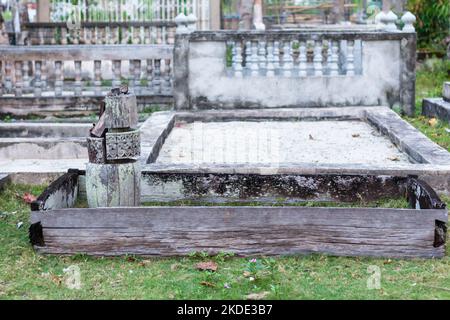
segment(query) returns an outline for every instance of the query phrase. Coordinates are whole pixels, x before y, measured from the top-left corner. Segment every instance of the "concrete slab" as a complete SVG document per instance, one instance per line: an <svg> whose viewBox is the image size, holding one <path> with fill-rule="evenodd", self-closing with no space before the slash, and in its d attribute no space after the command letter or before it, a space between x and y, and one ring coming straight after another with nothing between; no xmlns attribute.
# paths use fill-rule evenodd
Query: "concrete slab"
<svg viewBox="0 0 450 320"><path fill-rule="evenodd" d="M443 88L443 99L447 101L448 102L450 102L450 82L445 82Z"/></svg>
<svg viewBox="0 0 450 320"><path fill-rule="evenodd" d="M270 121L254 122L246 121L177 123L167 138L156 161L158 163L250 163L254 164L259 163L361 163L370 164L411 163L408 155L401 151L387 138L367 123L362 121L341 121L324 120L320 121Z"/></svg>
<svg viewBox="0 0 450 320"><path fill-rule="evenodd" d="M448 103L447 101L446 101L442 98L428 98L423 100L422 109L422 115L429 117L435 117L443 121L450 123L450 98Z"/></svg>
<svg viewBox="0 0 450 320"><path fill-rule="evenodd" d="M147 142L146 149L152 153L143 155L142 162L148 163L143 167L146 177L143 189L161 188L165 195L194 179L205 176L223 178L223 175L314 175L318 174L381 175L404 177L415 176L426 181L440 193L450 193L450 153L433 142L387 107L341 107L337 108L273 109L212 110L185 112L176 112L165 115L154 113L143 126L158 123L158 130L144 130L142 134L143 140ZM288 122L306 123L311 120L311 128L293 128L285 129L279 140L282 152L281 161L271 162L276 154L272 151L268 152L267 143L265 152L245 151L245 144L239 143L242 139L242 134L247 134L248 147L252 141L252 130L262 130L267 133L267 123ZM197 148L198 153L207 150L213 160L209 162L182 162L179 153L170 150L171 140L177 136L169 134L178 132L178 149L187 160L193 155L183 151L193 138L183 134L182 126L190 126L199 121L208 129L204 135L203 148ZM252 122L253 129L245 131L237 126L238 132L229 132L213 129L231 122ZM224 156L225 152L216 152L215 148L229 148L227 140L237 147L236 157L231 161ZM372 130L381 135L381 140L366 140ZM315 132L314 124L321 123L332 123L337 127L323 126ZM368 152L367 141L378 146L376 150L384 152ZM359 133L347 123L363 123ZM340 141L341 135L349 137ZM194 142L202 140L194 136ZM327 154L327 148L335 150ZM335 145L327 144L332 140ZM246 154L255 158L246 158Z"/></svg>

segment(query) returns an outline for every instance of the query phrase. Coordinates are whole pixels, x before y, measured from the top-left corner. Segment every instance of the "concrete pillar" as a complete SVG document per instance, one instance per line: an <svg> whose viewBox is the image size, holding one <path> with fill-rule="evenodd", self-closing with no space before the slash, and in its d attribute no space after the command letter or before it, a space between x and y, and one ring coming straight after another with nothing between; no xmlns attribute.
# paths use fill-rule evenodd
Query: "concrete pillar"
<svg viewBox="0 0 450 320"><path fill-rule="evenodd" d="M50 22L50 0L37 0L37 22Z"/></svg>
<svg viewBox="0 0 450 320"><path fill-rule="evenodd" d="M220 0L210 0L210 26L211 30L220 30L221 26L221 9Z"/></svg>

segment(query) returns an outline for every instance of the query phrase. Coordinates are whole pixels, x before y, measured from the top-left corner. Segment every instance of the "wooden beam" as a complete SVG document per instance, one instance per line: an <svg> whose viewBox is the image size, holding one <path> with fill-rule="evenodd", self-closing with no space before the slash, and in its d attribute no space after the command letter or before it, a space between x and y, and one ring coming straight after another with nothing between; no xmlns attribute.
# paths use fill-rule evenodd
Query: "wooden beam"
<svg viewBox="0 0 450 320"><path fill-rule="evenodd" d="M232 252L241 256L268 255L283 255L321 253L342 256L366 256L404 258L420 257L431 258L443 257L445 253L445 244L435 242L436 221L444 223L448 220L447 210L428 210L364 208L319 208L297 207L141 207L131 208L68 209L45 211L32 211L30 237L37 252L55 254L68 254L85 253L91 255L104 255L109 256L131 254L150 256L179 256L201 251L216 255L220 252Z"/></svg>

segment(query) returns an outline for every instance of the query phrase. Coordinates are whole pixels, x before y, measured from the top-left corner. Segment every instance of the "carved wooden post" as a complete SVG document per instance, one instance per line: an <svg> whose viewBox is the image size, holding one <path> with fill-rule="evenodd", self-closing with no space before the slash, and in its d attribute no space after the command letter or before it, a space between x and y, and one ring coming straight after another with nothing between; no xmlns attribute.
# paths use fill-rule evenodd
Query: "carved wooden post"
<svg viewBox="0 0 450 320"><path fill-rule="evenodd" d="M140 184L141 172L138 160L140 156L140 134L137 128L138 118L136 96L128 91L126 85L111 91L105 99L105 110L101 115L99 121L91 130L91 135L88 139L88 146L89 162L86 169L86 189L89 207L93 208L100 207L113 207L140 206Z"/></svg>

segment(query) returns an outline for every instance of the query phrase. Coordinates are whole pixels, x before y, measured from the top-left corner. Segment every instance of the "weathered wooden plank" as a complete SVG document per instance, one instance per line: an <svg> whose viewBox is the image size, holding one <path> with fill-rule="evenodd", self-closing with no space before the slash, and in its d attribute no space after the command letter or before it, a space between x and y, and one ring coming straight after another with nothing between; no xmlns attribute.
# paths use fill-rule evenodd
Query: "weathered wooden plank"
<svg viewBox="0 0 450 320"><path fill-rule="evenodd" d="M31 211L42 211L73 207L76 201L78 192L78 178L79 174L77 170L69 170L69 172L65 174L52 183L50 185L35 201L31 203Z"/></svg>
<svg viewBox="0 0 450 320"><path fill-rule="evenodd" d="M35 248L43 253L71 254L80 252L95 255L112 255L131 254L172 256L189 254L194 251L206 251L213 255L222 251L233 252L239 255L269 255L300 254L316 252L334 255L342 255L398 257L443 257L445 250L444 244L435 244L435 221L447 221L447 213L446 209L414 210L348 208L264 207L149 207L141 208L65 209L42 213L32 212L32 221L36 229L41 231L43 240L40 244L35 242Z"/></svg>
<svg viewBox="0 0 450 320"><path fill-rule="evenodd" d="M86 190L88 203L90 208L105 207L115 207L138 206L140 203L140 166L139 162L133 162L129 163L108 164L94 163L88 163L86 170Z"/></svg>
<svg viewBox="0 0 450 320"><path fill-rule="evenodd" d="M8 174L6 174L0 173L0 192L4 187L10 180L10 178Z"/></svg>

